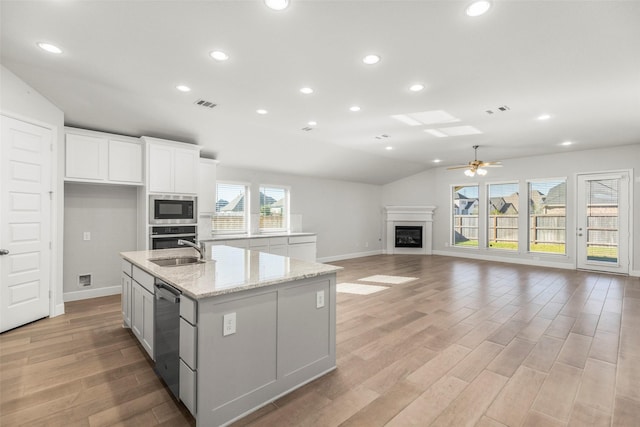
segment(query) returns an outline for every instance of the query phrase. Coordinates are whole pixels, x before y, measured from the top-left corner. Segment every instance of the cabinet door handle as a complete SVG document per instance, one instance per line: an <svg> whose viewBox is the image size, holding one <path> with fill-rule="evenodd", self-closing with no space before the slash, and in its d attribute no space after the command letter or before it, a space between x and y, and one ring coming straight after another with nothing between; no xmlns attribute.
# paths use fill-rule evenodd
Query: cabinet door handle
<svg viewBox="0 0 640 427"><path fill-rule="evenodd" d="M0 255L8 255L10 253L9 250L4 249L0 249Z"/></svg>

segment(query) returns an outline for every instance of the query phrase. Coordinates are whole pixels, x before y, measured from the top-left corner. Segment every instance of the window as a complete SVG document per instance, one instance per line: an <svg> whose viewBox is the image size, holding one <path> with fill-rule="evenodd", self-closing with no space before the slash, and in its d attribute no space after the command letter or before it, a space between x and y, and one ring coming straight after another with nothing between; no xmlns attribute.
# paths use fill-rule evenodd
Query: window
<svg viewBox="0 0 640 427"><path fill-rule="evenodd" d="M529 247L528 252L566 254L566 179L552 180L529 181L528 186L529 212Z"/></svg>
<svg viewBox="0 0 640 427"><path fill-rule="evenodd" d="M215 211L213 218L213 231L220 234L229 233L246 233L248 229L247 211L249 211L248 194L248 185L239 183L230 183L218 182L216 185L216 195L217 199Z"/></svg>
<svg viewBox="0 0 640 427"><path fill-rule="evenodd" d="M488 204L487 243L488 247L516 251L518 250L518 213L519 205L518 182L512 183L488 184Z"/></svg>
<svg viewBox="0 0 640 427"><path fill-rule="evenodd" d="M288 229L289 204L289 192L288 188L271 186L260 186L260 220L259 227L261 231L280 231Z"/></svg>
<svg viewBox="0 0 640 427"><path fill-rule="evenodd" d="M463 247L478 247L478 185L471 185L469 186L454 186L452 197L453 201L452 208L452 245Z"/></svg>

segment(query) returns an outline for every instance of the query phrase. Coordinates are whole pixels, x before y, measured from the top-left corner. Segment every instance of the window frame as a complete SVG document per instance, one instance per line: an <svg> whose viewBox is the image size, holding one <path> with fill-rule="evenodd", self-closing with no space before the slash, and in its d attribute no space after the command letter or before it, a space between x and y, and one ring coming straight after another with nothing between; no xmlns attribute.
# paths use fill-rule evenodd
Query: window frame
<svg viewBox="0 0 640 427"><path fill-rule="evenodd" d="M515 180L509 180L490 182L485 182L485 214L483 215L485 230L484 229L485 237L484 248L493 251L503 251L507 253L520 253L521 249L519 233L520 220L521 216L520 214L521 180L517 179ZM490 222L491 208L491 198L490 189L492 185L504 185L509 184L515 185L518 196L518 206L515 207L518 211L516 219L516 226L515 230L516 238L515 242L517 247L514 249L493 247L489 246L490 242L490 234L489 229L491 221Z"/></svg>
<svg viewBox="0 0 640 427"><path fill-rule="evenodd" d="M221 235L249 234L250 226L250 214L251 184L246 182L238 181L217 180L216 183L215 209L212 218L212 235L220 236ZM218 215L217 204L219 200L218 187L219 184L226 185L232 185L243 186L245 191L244 200L244 210L243 214L244 222L244 229L225 229L219 230L214 227L215 219Z"/></svg>
<svg viewBox="0 0 640 427"><path fill-rule="evenodd" d="M450 199L449 208L450 215L449 216L450 223L449 230L449 246L455 248L460 248L464 250L476 250L480 248L481 238L481 216L481 186L479 182L470 182L472 183L456 184L450 184L449 199ZM478 195L477 196L478 210L476 230L477 238L477 245L473 246L468 246L456 245L454 235L454 219L455 215L454 211L455 199L454 193L456 187L476 187Z"/></svg>
<svg viewBox="0 0 640 427"><path fill-rule="evenodd" d="M569 201L569 177L566 176L562 177L551 177L526 179L527 197L527 213L526 222L527 226L526 251L529 254L537 256L568 257L568 243L567 239L568 235L568 221L569 217L568 213L570 208ZM530 184L533 182L537 183L552 182L556 181L564 181L565 185L565 226L564 253L547 252L539 251L531 251L531 226L530 219L531 221L530 190Z"/></svg>
<svg viewBox="0 0 640 427"><path fill-rule="evenodd" d="M284 198L285 202L283 208L283 227L279 228L266 228L260 227L261 220L262 216L262 206L260 200L258 200L259 207L258 218L258 231L261 233L284 232L288 232L290 229L290 209L291 187L286 185L266 184L258 184L258 198L260 198L263 188L268 189L278 189L284 190L285 194Z"/></svg>

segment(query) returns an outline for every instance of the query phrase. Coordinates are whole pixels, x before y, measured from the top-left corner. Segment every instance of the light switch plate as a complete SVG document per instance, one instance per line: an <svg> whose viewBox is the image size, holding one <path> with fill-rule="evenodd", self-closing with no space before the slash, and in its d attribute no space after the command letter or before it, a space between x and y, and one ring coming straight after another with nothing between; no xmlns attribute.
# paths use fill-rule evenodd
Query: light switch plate
<svg viewBox="0 0 640 427"><path fill-rule="evenodd" d="M316 308L321 308L325 306L325 294L324 290L320 290L322 291L317 291L316 296Z"/></svg>
<svg viewBox="0 0 640 427"><path fill-rule="evenodd" d="M234 311L233 313L229 313L224 315L223 318L223 336L227 336L236 333L236 314Z"/></svg>
<svg viewBox="0 0 640 427"><path fill-rule="evenodd" d="M84 241L88 241L91 240L91 233L87 231L83 233L83 239Z"/></svg>

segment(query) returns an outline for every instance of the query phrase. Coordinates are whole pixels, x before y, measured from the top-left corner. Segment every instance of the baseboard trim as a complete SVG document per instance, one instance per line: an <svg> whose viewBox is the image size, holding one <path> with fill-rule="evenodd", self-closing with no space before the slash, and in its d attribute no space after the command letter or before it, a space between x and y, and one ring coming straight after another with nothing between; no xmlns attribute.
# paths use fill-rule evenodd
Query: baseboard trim
<svg viewBox="0 0 640 427"><path fill-rule="evenodd" d="M505 257L464 252L463 251L454 253L449 251L434 250L432 254L436 255L447 256L488 261L500 262L516 264L554 268L575 270L575 266L571 263L566 263L556 262L539 259L539 260Z"/></svg>
<svg viewBox="0 0 640 427"><path fill-rule="evenodd" d="M376 251L360 252L340 255L327 257L318 258L316 262L323 263L345 260L350 259L378 255L382 254L384 252L381 250L374 250Z"/></svg>
<svg viewBox="0 0 640 427"><path fill-rule="evenodd" d="M75 301L105 296L113 295L121 293L121 286L112 286L110 287L104 287L100 288L83 290L71 292L64 293L63 298L65 302Z"/></svg>
<svg viewBox="0 0 640 427"><path fill-rule="evenodd" d="M60 304L55 305L54 312L50 317L55 317L61 315L63 315L65 312L64 303Z"/></svg>
<svg viewBox="0 0 640 427"><path fill-rule="evenodd" d="M640 277L640 270L630 270L629 275L635 277Z"/></svg>

